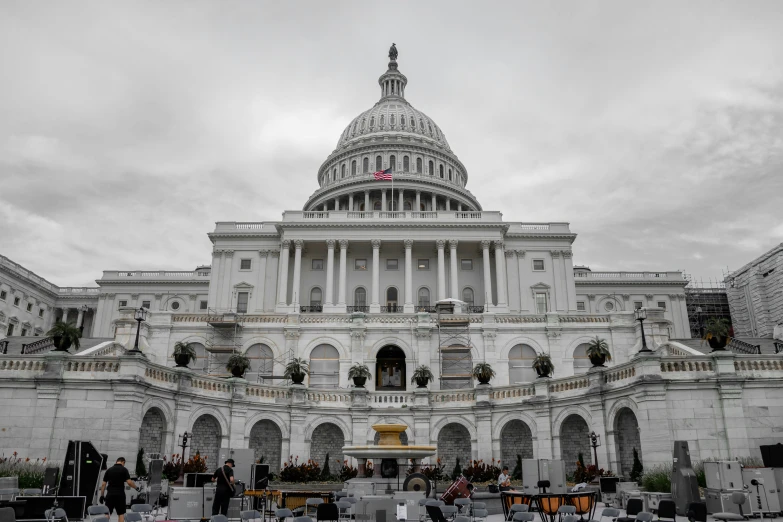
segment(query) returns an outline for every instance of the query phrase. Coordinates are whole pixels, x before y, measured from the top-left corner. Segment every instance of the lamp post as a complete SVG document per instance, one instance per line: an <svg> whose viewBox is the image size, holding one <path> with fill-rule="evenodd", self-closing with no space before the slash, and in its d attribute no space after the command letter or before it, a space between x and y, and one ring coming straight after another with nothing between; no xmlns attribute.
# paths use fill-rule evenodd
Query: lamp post
<svg viewBox="0 0 783 522"><path fill-rule="evenodd" d="M182 448L181 459L180 474L176 482L184 483L184 474L185 452L188 445L189 439L192 435L186 431L179 436L179 442L178 446Z"/></svg>
<svg viewBox="0 0 783 522"><path fill-rule="evenodd" d="M140 326L142 322L146 319L147 311L144 307L139 307L135 312L135 319L137 322L137 331L133 350L131 350L127 353L132 354L143 354L139 349L139 342Z"/></svg>
<svg viewBox="0 0 783 522"><path fill-rule="evenodd" d="M600 435L597 435L593 430L589 435L591 442L591 446L594 452L594 464L598 469L597 449L600 445Z"/></svg>
<svg viewBox="0 0 783 522"><path fill-rule="evenodd" d="M651 352L647 345L646 340L643 323L647 316L646 308L639 308L635 310L635 319L640 322L641 333L642 339L642 348L639 353L646 352Z"/></svg>
<svg viewBox="0 0 783 522"><path fill-rule="evenodd" d="M86 317L87 312L89 311L89 307L87 305L83 305L81 308L82 315L80 327L80 331L83 335L84 328L84 324Z"/></svg>

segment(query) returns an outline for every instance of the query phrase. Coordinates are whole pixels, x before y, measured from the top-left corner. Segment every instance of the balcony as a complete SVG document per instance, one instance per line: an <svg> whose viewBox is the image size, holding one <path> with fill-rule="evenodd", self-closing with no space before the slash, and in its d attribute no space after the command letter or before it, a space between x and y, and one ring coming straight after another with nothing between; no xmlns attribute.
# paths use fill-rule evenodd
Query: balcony
<svg viewBox="0 0 783 522"><path fill-rule="evenodd" d="M211 268L204 268L193 271L104 271L101 281L117 281L121 282L140 281L158 281L162 280L169 281L179 281L188 280L196 282L208 284L211 272Z"/></svg>
<svg viewBox="0 0 783 522"><path fill-rule="evenodd" d="M347 306L347 309L348 313L358 312L369 313L369 311L370 307L365 305L356 305L354 306Z"/></svg>
<svg viewBox="0 0 783 522"><path fill-rule="evenodd" d="M300 306L300 313L322 313L323 311L323 305L307 305L303 306Z"/></svg>
<svg viewBox="0 0 783 522"><path fill-rule="evenodd" d="M686 283L681 271L660 272L628 272L624 271L614 272L601 272L589 271L582 269L576 269L574 272L574 278L576 283L588 284L592 281L596 282L619 281L649 282L653 281L665 283Z"/></svg>
<svg viewBox="0 0 783 522"><path fill-rule="evenodd" d="M381 306L380 309L381 313L403 313L403 305L389 304L387 305Z"/></svg>

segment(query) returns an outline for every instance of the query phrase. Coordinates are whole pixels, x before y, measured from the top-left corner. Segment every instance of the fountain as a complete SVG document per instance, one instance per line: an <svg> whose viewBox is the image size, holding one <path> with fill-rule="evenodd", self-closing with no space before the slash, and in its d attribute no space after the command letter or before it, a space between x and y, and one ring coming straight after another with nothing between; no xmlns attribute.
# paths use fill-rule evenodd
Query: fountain
<svg viewBox="0 0 783 522"><path fill-rule="evenodd" d="M404 424L376 424L371 427L381 435L377 445L353 446L342 447L344 455L356 458L358 462L359 474L356 479L351 479L348 483L367 485L372 484L373 491L383 490L390 492L401 489L400 478L405 478L404 469L408 462L412 462L414 473L419 472L420 459L434 455L437 451L436 446L426 445L402 445L399 435L409 427ZM373 478L364 478L367 460L373 461Z"/></svg>

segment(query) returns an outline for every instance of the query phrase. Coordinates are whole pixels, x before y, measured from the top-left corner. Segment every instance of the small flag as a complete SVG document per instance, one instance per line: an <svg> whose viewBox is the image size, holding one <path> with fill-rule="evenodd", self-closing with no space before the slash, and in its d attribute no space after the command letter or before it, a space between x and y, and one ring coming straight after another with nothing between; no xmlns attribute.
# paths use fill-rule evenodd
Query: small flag
<svg viewBox="0 0 783 522"><path fill-rule="evenodd" d="M391 168L382 171L378 171L374 173L374 176L376 180L392 180Z"/></svg>

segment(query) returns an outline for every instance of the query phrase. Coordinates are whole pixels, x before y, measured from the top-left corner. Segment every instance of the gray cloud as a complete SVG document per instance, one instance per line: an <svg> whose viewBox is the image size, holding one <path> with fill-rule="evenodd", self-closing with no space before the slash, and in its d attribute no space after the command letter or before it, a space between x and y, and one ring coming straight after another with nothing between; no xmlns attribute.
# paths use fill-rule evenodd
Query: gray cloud
<svg viewBox="0 0 783 522"><path fill-rule="evenodd" d="M385 70L387 46L394 40L400 50L400 69L410 78L406 98L438 122L470 174L469 187L487 209L501 210L507 220L569 221L576 234L575 261L599 269L683 269L701 278L718 277L727 266L735 269L783 239L780 196L783 192L783 35L783 6L778 2L531 3L487 2L368 3L364 2L18 2L0 4L0 68L0 252L60 285L88 285L105 269L188 269L211 260L207 234L218 220L276 220L285 209L299 209L316 187L316 171L350 120L378 99L377 77Z"/></svg>

